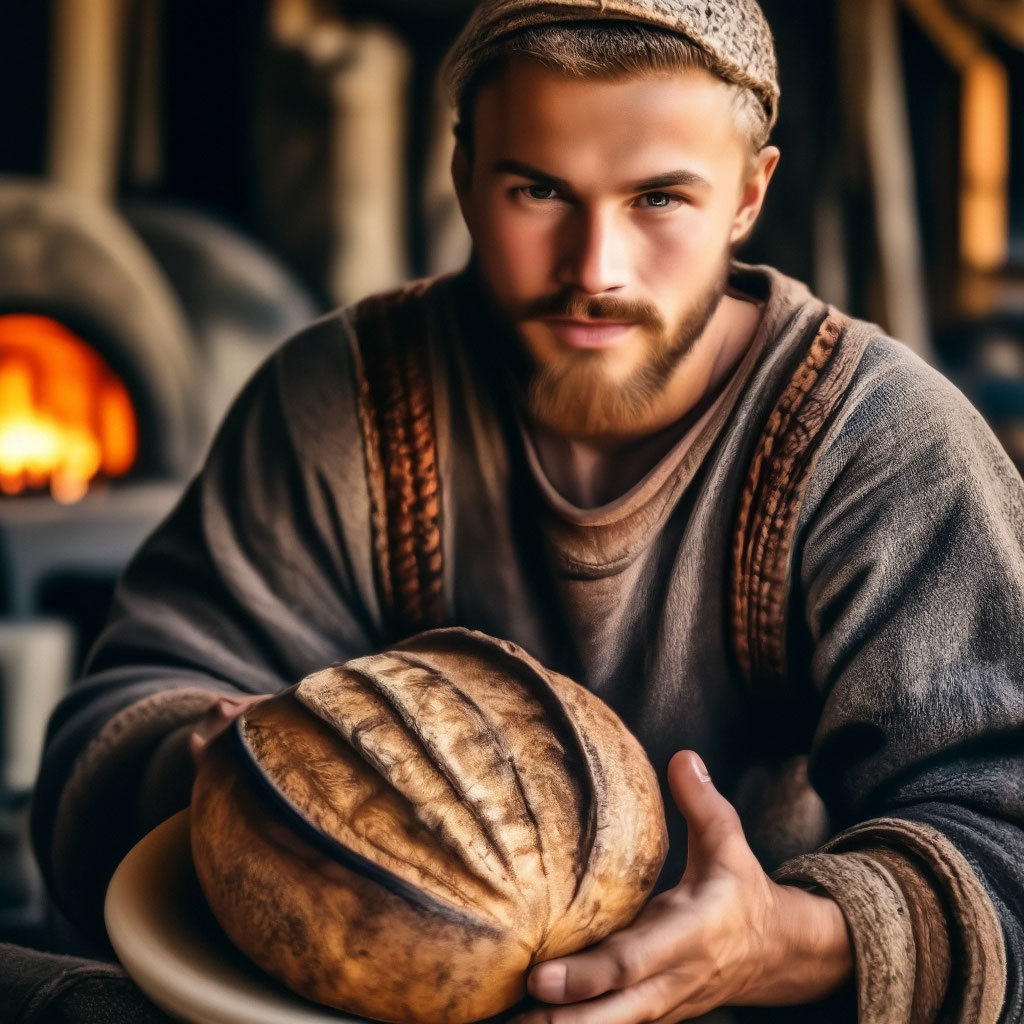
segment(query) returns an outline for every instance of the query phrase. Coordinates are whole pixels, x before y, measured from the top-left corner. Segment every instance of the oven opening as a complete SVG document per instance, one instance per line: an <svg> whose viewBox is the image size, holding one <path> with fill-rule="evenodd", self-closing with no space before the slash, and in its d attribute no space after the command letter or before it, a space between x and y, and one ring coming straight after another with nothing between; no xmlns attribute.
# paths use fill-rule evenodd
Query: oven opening
<svg viewBox="0 0 1024 1024"><path fill-rule="evenodd" d="M98 480L121 478L135 465L138 449L137 415L126 386L91 345L58 321L47 316L24 314L0 314L0 494L13 495L49 492L56 501L67 504L80 500Z"/></svg>

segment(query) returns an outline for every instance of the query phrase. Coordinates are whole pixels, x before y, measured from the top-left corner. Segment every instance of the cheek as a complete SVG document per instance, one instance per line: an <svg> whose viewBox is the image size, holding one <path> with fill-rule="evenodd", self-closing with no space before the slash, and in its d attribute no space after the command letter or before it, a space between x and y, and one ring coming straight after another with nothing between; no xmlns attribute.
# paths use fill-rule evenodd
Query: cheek
<svg viewBox="0 0 1024 1024"><path fill-rule="evenodd" d="M720 223L719 219L704 211L693 210L646 225L642 228L637 249L640 255L637 269L645 282L654 286L659 282L673 282L677 289L680 283L704 278L706 271L716 270L722 253L728 243L727 227Z"/></svg>
<svg viewBox="0 0 1024 1024"><path fill-rule="evenodd" d="M660 224L645 233L642 262L637 268L643 292L658 308L666 324L671 326L687 315L721 273L728 246L728 229L711 216L689 216L672 224Z"/></svg>
<svg viewBox="0 0 1024 1024"><path fill-rule="evenodd" d="M554 217L525 214L502 202L495 202L490 208L475 241L481 262L488 272L494 289L499 293L514 294L531 294L538 284L545 284L548 279L557 242L557 225Z"/></svg>

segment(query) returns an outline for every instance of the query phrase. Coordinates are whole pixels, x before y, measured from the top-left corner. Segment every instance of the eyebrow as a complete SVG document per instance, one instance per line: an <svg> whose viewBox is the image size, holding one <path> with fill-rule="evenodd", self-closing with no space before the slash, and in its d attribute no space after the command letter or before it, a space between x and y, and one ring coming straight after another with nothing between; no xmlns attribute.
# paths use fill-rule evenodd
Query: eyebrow
<svg viewBox="0 0 1024 1024"><path fill-rule="evenodd" d="M684 187L710 190L712 186L708 180L695 172L681 169L664 173L625 185L621 191L631 193L647 192L670 187ZM552 185L569 194L575 192L570 183L554 175L514 159L501 159L494 164L494 171L501 173L510 173Z"/></svg>

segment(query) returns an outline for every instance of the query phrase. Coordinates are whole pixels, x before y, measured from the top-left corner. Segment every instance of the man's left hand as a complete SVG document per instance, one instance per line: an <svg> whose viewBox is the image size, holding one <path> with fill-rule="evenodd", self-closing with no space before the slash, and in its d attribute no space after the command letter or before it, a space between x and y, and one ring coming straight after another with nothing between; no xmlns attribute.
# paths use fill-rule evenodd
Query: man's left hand
<svg viewBox="0 0 1024 1024"><path fill-rule="evenodd" d="M688 825L687 866L679 884L652 899L631 925L580 953L536 965L528 977L528 990L535 998L555 1006L532 1009L516 1024L668 1024L697 1017L723 1005L785 1006L817 1001L837 991L852 975L852 951L843 915L836 904L826 897L770 881L746 842L736 810L716 791L699 757L690 750L677 753L668 766L668 781L674 799Z"/></svg>

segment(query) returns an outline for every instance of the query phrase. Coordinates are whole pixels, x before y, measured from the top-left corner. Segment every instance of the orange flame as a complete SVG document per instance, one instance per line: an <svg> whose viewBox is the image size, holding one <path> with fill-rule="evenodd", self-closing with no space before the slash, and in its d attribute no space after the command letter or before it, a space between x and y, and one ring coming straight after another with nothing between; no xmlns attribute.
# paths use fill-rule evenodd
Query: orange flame
<svg viewBox="0 0 1024 1024"><path fill-rule="evenodd" d="M137 422L127 390L93 348L58 322L42 315L0 315L0 492L11 495L48 488L55 499L66 504L85 496L92 480L102 473L110 478L125 475L134 463L137 451Z"/></svg>

